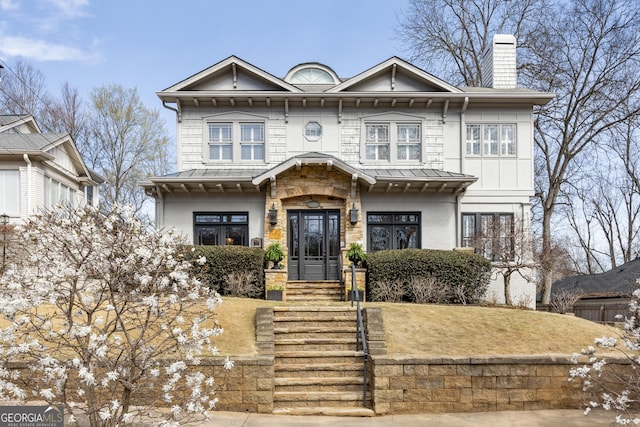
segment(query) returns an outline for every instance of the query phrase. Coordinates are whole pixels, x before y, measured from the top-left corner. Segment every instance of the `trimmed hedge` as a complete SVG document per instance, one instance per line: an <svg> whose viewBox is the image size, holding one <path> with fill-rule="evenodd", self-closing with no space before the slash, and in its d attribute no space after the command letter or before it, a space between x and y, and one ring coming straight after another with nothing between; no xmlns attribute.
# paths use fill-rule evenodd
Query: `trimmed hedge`
<svg viewBox="0 0 640 427"><path fill-rule="evenodd" d="M444 287L448 290L445 303L468 303L477 302L484 296L489 285L491 268L490 262L482 256L462 251L452 251L421 249L404 249L402 250L386 250L369 253L367 258L369 295L375 296L381 294L376 287L391 283L402 286L404 300L413 301L409 289L410 281L415 278L434 278Z"/></svg>
<svg viewBox="0 0 640 427"><path fill-rule="evenodd" d="M264 293L264 249L251 247L233 246L195 246L191 254L194 260L204 256L207 262L201 266L194 262L194 267L197 272L197 277L222 295L231 295L229 279L232 274L245 275L249 274L253 277L244 296L255 298L262 298Z"/></svg>

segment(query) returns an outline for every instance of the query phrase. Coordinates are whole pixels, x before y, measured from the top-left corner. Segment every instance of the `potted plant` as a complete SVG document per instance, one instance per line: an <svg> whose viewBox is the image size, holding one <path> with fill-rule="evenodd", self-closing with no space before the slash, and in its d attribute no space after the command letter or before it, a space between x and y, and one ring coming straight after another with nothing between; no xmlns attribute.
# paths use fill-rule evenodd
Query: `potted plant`
<svg viewBox="0 0 640 427"><path fill-rule="evenodd" d="M276 269L280 268L280 261L284 258L284 253L281 246L279 242L272 242L267 248L265 252L265 260L273 264L272 268Z"/></svg>
<svg viewBox="0 0 640 427"><path fill-rule="evenodd" d="M366 261L366 255L364 252L360 243L351 243L348 250L346 254L347 258L357 267Z"/></svg>
<svg viewBox="0 0 640 427"><path fill-rule="evenodd" d="M282 296L284 288L281 286L272 285L272 286L267 287L267 300L282 301Z"/></svg>

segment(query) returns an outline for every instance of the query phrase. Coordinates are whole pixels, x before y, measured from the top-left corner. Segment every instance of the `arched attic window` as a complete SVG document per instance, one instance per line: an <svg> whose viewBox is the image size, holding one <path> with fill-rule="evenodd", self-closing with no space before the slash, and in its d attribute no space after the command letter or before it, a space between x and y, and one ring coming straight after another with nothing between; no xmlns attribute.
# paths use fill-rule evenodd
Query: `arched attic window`
<svg viewBox="0 0 640 427"><path fill-rule="evenodd" d="M330 68L317 64L301 64L290 70L285 78L285 81L292 84L313 84L332 85L339 84L340 81L335 73Z"/></svg>

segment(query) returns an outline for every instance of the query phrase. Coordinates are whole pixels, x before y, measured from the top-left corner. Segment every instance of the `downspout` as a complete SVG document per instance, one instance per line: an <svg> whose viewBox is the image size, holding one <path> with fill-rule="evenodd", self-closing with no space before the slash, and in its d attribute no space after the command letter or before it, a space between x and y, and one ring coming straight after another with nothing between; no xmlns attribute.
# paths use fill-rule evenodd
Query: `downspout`
<svg viewBox="0 0 640 427"><path fill-rule="evenodd" d="M465 156L466 134L466 124L465 115L469 102L469 98L468 96L464 98L464 102L460 114L460 173L465 173L465 165L464 160ZM455 239L457 247L461 247L461 197L464 192L461 192L456 195L455 218Z"/></svg>
<svg viewBox="0 0 640 427"><path fill-rule="evenodd" d="M155 203L156 211L156 229L159 230L164 227L164 201L163 194L160 188L156 186L156 199Z"/></svg>
<svg viewBox="0 0 640 427"><path fill-rule="evenodd" d="M27 154L23 154L23 158L27 165L27 216L30 216L32 212L32 182L31 184L32 178L32 164Z"/></svg>

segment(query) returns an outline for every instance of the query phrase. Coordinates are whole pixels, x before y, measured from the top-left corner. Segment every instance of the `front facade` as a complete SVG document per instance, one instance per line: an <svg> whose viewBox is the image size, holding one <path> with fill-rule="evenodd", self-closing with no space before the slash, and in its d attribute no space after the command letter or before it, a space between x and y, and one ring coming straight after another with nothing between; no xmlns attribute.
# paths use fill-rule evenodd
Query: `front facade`
<svg viewBox="0 0 640 427"><path fill-rule="evenodd" d="M98 186L103 181L101 177L88 169L81 158L71 137L67 134L42 133L33 117L29 115L0 115L0 213L7 222L16 223L53 206L63 203L73 206L98 205Z"/></svg>
<svg viewBox="0 0 640 427"><path fill-rule="evenodd" d="M283 79L232 56L158 93L164 106L177 112L177 173L150 178L141 185L156 199L156 226L177 228L195 244L265 246L279 241L286 251L285 266L288 280L338 280L347 248L351 242L361 243L367 252L386 249L425 248L448 250L467 245L487 219L521 218L528 231L530 198L533 194L533 106L546 103L552 95L515 87L515 40L510 36L496 36L495 51L487 52L492 88L457 88L395 56L349 79L341 78L325 64L307 63L293 67ZM514 302L535 297L535 285L512 279ZM501 301L501 284L496 280L487 297Z"/></svg>

